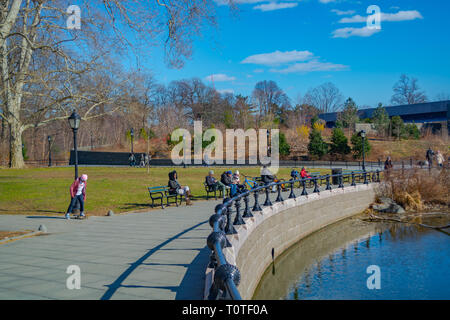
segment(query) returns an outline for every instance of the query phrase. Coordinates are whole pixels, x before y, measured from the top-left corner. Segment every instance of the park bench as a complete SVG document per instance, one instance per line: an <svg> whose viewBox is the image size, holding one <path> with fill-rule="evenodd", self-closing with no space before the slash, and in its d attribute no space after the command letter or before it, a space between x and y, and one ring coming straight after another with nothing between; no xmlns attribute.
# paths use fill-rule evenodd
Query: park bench
<svg viewBox="0 0 450 320"><path fill-rule="evenodd" d="M152 201L151 205L153 209L154 205L154 201L160 201L160 205L164 210L164 199L166 199L166 205L170 207L170 199L174 199L175 201L171 203L175 203L177 207L178 205L178 194L170 194L169 192L169 188L166 186L158 186L154 187L148 187L149 194ZM182 196L180 194L180 205L182 200Z"/></svg>
<svg viewBox="0 0 450 320"><path fill-rule="evenodd" d="M355 177L355 182L362 182L364 179L364 171L362 170L350 170L346 169L341 172L347 176L342 177L344 178L343 179L344 184L346 182L351 183L352 181L351 173L353 172L353 173Z"/></svg>
<svg viewBox="0 0 450 320"><path fill-rule="evenodd" d="M217 201L217 192L219 192L219 197L223 197L222 190L222 188L218 187L214 188L214 186L210 186L205 182L203 182L207 196L207 200L209 200L209 195L210 193L214 193L214 196ZM230 188L226 186L225 188L226 190L226 195L228 198L229 194L229 190Z"/></svg>

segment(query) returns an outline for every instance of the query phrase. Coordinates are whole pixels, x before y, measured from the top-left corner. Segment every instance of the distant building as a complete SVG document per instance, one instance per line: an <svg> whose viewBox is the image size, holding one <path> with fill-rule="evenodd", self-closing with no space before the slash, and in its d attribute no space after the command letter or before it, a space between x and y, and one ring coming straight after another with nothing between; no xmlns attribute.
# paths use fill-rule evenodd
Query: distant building
<svg viewBox="0 0 450 320"><path fill-rule="evenodd" d="M384 107L390 118L394 116L400 116L405 123L415 123L420 127L431 128L434 133L441 132L448 135L450 123L450 100L443 101L399 106L392 106ZM325 121L328 128L333 128L335 125L338 118L338 112L328 113L320 114L319 118ZM377 108L372 108L368 109L364 109L358 110L358 115L360 119L372 118L374 112Z"/></svg>

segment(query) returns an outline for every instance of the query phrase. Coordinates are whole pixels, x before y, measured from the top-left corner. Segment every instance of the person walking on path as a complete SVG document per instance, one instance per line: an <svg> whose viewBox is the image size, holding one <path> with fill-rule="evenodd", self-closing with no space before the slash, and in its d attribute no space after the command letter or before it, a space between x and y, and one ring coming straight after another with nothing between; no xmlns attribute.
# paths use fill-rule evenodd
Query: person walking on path
<svg viewBox="0 0 450 320"><path fill-rule="evenodd" d="M70 215L77 201L79 202L80 206L80 217L85 217L84 208L84 203L86 200L86 186L88 177L85 173L83 175L75 180L72 184L70 188L71 201L66 214L65 217L66 219L70 219Z"/></svg>
<svg viewBox="0 0 450 320"><path fill-rule="evenodd" d="M384 170L388 171L389 170L393 168L393 166L392 161L390 156L388 156L385 161L384 166Z"/></svg>
<svg viewBox="0 0 450 320"><path fill-rule="evenodd" d="M213 190L217 190L220 188L222 191L222 197L225 198L226 192L226 186L222 182L217 180L213 175L214 175L214 171L212 170L210 170L208 176L205 177L206 185Z"/></svg>
<svg viewBox="0 0 450 320"><path fill-rule="evenodd" d="M170 194L177 194L185 197L186 204L188 205L192 205L192 203L190 199L191 195L190 190L188 186L181 186L177 180L177 173L174 169L174 171L169 172L169 180L168 185Z"/></svg>
<svg viewBox="0 0 450 320"><path fill-rule="evenodd" d="M444 158L441 152L438 150L436 154L436 159L438 166L442 168L443 167L444 159Z"/></svg>
<svg viewBox="0 0 450 320"><path fill-rule="evenodd" d="M430 146L426 152L426 158L428 162L429 167L432 167L432 163L433 157L435 154L431 148Z"/></svg>

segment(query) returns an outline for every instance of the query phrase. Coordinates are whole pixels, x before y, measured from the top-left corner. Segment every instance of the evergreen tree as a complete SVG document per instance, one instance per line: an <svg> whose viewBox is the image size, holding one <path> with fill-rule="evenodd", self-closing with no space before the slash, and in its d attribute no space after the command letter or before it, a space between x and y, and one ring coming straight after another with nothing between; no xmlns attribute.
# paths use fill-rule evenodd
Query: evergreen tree
<svg viewBox="0 0 450 320"><path fill-rule="evenodd" d="M378 132L380 134L384 136L386 136L388 131L389 123L389 116L385 109L380 102L378 106L376 109L373 114L373 121L375 128Z"/></svg>
<svg viewBox="0 0 450 320"><path fill-rule="evenodd" d="M333 154L345 155L350 153L351 150L348 144L348 140L344 133L342 129L338 128L334 128L336 129L333 129L332 134L330 149L330 153Z"/></svg>
<svg viewBox="0 0 450 320"><path fill-rule="evenodd" d="M328 144L324 142L324 141L320 132L321 131L315 130L313 129L310 134L309 139L310 141L308 145L308 150L310 155L314 157L322 158L328 151Z"/></svg>

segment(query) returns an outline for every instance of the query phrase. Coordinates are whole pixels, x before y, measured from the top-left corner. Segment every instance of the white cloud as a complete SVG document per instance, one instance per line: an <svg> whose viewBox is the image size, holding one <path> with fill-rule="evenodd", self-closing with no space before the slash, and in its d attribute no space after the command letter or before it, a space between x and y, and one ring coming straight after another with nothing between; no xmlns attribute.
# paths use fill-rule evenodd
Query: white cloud
<svg viewBox="0 0 450 320"><path fill-rule="evenodd" d="M382 30L378 29L372 28L371 29L364 27L362 28L343 28L333 31L333 38L348 38L353 36L366 37L372 36L374 34Z"/></svg>
<svg viewBox="0 0 450 320"><path fill-rule="evenodd" d="M221 94L234 94L234 90L230 89L220 89L216 91L219 92Z"/></svg>
<svg viewBox="0 0 450 320"><path fill-rule="evenodd" d="M336 0L319 0L319 2L327 4L327 3L336 2Z"/></svg>
<svg viewBox="0 0 450 320"><path fill-rule="evenodd" d="M313 57L313 53L306 51L299 51L295 50L282 52L277 50L277 51L270 53L266 53L253 55L248 57L244 59L241 63L246 64L254 64L261 65L274 66L282 64L307 60Z"/></svg>
<svg viewBox="0 0 450 320"><path fill-rule="evenodd" d="M215 82L221 82L232 81L236 80L236 78L232 76L228 76L225 74L213 74L206 77L205 78L206 81L210 81L210 82L214 81Z"/></svg>
<svg viewBox="0 0 450 320"><path fill-rule="evenodd" d="M355 13L355 11L353 10L344 11L336 9L332 9L331 12L333 12L340 16L343 15L351 15Z"/></svg>
<svg viewBox="0 0 450 320"><path fill-rule="evenodd" d="M393 22L396 21L406 21L418 19L423 19L423 17L419 11L415 10L410 10L412 11L400 11L396 13L381 13L381 20L382 22L389 21ZM356 15L352 17L346 17L339 20L339 23L363 23L367 21L367 17L365 17L358 15Z"/></svg>
<svg viewBox="0 0 450 320"><path fill-rule="evenodd" d="M271 69L270 71L283 74L294 73L316 72L321 71L340 71L348 69L348 66L340 64L335 64L327 62L321 62L317 60L314 60L303 63L296 63L286 68L282 69Z"/></svg>
<svg viewBox="0 0 450 320"><path fill-rule="evenodd" d="M270 2L270 3L258 5L252 8L255 10L259 10L265 12L269 11L273 11L283 9L296 7L298 4L299 3L291 2L279 2L281 3L274 2Z"/></svg>

